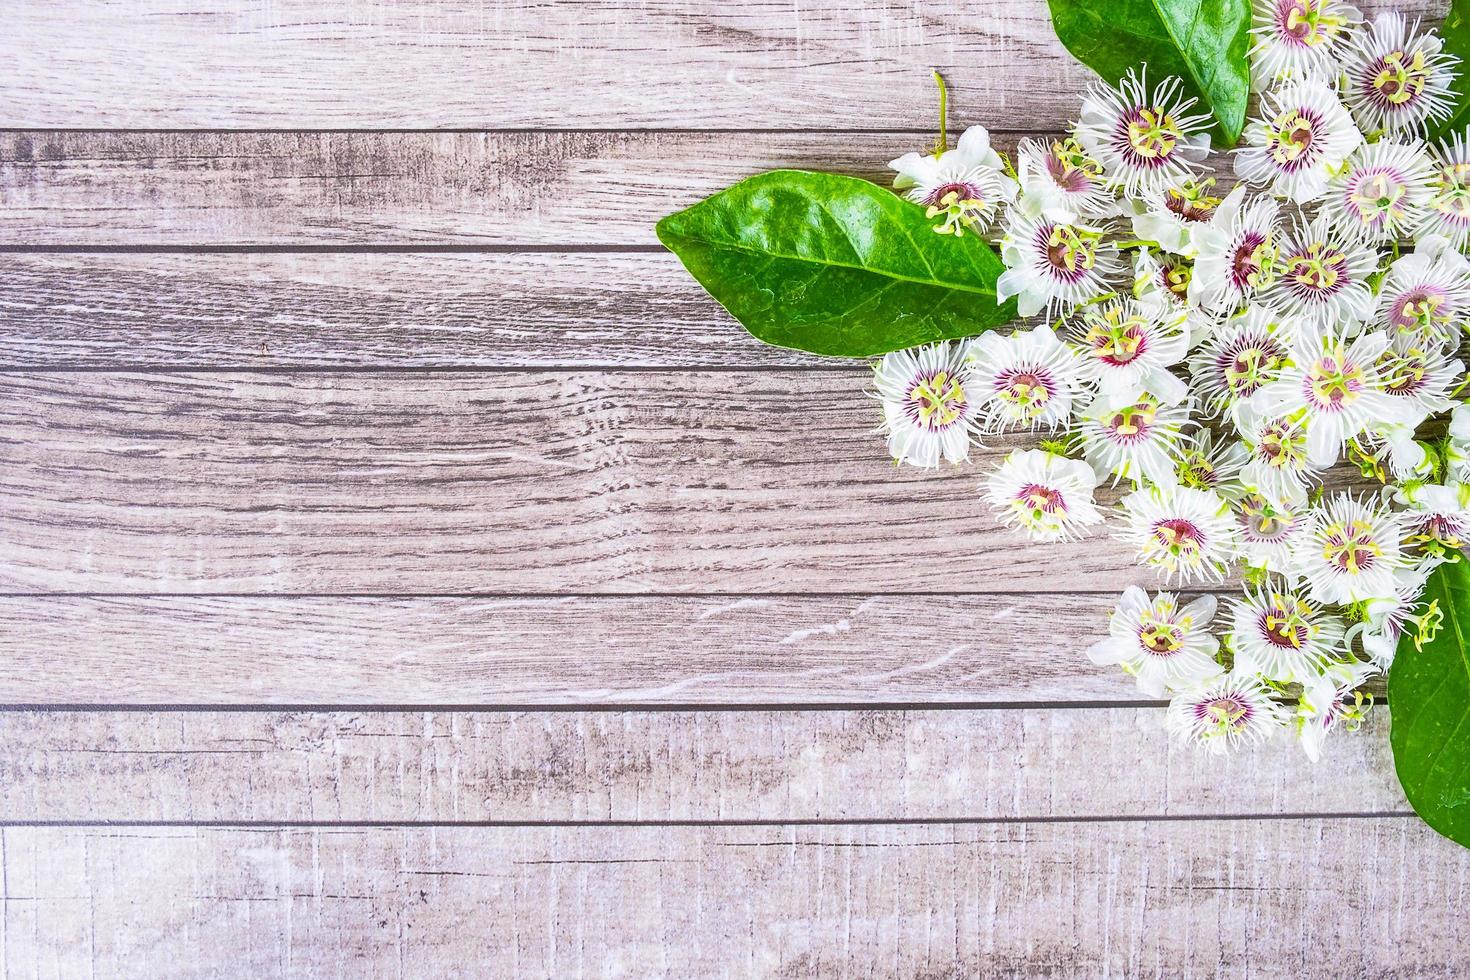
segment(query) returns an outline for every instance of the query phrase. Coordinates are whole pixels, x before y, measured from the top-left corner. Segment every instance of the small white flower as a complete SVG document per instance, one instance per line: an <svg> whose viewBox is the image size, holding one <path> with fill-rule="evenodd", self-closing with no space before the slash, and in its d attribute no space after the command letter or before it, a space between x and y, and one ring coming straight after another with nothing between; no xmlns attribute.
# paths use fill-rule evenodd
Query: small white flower
<svg viewBox="0 0 1470 980"><path fill-rule="evenodd" d="M1434 172L1429 199L1425 204L1418 230L1419 234L1436 234L1444 237L1456 249L1464 251L1470 243L1470 128L1431 149Z"/></svg>
<svg viewBox="0 0 1470 980"><path fill-rule="evenodd" d="M1208 114L1186 115L1197 100L1182 97L1182 82L1176 77L1170 77L1150 91L1143 73L1130 71L1116 89L1097 82L1090 86L1082 104L1080 119L1075 128L1076 138L1089 155L1102 165L1105 182L1133 196L1143 189L1161 189L1194 178L1209 147Z"/></svg>
<svg viewBox="0 0 1470 980"><path fill-rule="evenodd" d="M1266 185L1270 193L1303 204L1317 199L1327 190L1330 174L1343 164L1364 138L1331 89L1319 80L1306 80L1262 97L1262 118L1249 124L1243 133L1247 146L1235 152L1235 169L1239 177L1256 185Z"/></svg>
<svg viewBox="0 0 1470 980"><path fill-rule="evenodd" d="M1113 474L1116 480L1120 478L1172 487L1177 483L1175 468L1179 456L1182 427L1188 422L1188 410L1182 406L1163 406L1153 397L1145 396L1132 404L1118 406L1099 396L1086 409L1079 422L1079 431L1085 457L1100 474Z"/></svg>
<svg viewBox="0 0 1470 980"><path fill-rule="evenodd" d="M1286 313L1305 317L1318 324L1351 326L1367 320L1373 315L1375 303L1370 277L1378 271L1378 252L1375 248L1345 233L1322 214L1310 223L1299 221L1283 239L1279 252L1279 277L1264 294L1264 300Z"/></svg>
<svg viewBox="0 0 1470 980"><path fill-rule="evenodd" d="M1448 395L1464 376L1464 364L1458 359L1451 360L1446 348L1424 343L1411 336L1396 337L1379 359L1378 366L1385 392L1405 408L1395 422L1411 431L1431 415L1448 411L1457 403Z"/></svg>
<svg viewBox="0 0 1470 980"><path fill-rule="evenodd" d="M1136 678L1139 689L1150 697L1163 697L1167 691L1206 682L1221 675L1223 671L1215 659L1219 641L1209 633L1208 627L1217 609L1214 596L1203 596L1180 608L1178 596L1167 592L1158 593L1152 601L1142 589L1131 585L1124 592L1110 620L1109 639L1094 644L1088 651L1089 658L1098 665L1119 665Z"/></svg>
<svg viewBox="0 0 1470 980"><path fill-rule="evenodd" d="M1252 396L1251 410L1269 418L1299 411L1307 425L1307 451L1309 463L1320 469L1332 465L1341 454L1345 442L1377 424L1408 423L1413 411L1407 400L1388 395L1380 358L1388 347L1388 336L1382 332L1367 332L1350 341L1332 330L1306 330L1292 346L1291 362L1279 378Z"/></svg>
<svg viewBox="0 0 1470 980"><path fill-rule="evenodd" d="M1237 669L1210 682L1179 694L1171 701L1167 713L1169 727L1186 742L1205 746L1217 755L1270 737L1289 720L1287 712L1274 700L1270 691L1256 675Z"/></svg>
<svg viewBox="0 0 1470 980"><path fill-rule="evenodd" d="M1244 315L1232 318L1219 327L1190 358L1188 363L1194 392L1201 402L1203 409L1212 417L1224 416L1263 387L1280 376L1288 354L1288 345L1277 334L1278 314L1254 303Z"/></svg>
<svg viewBox="0 0 1470 980"><path fill-rule="evenodd" d="M1378 309L1379 318L1401 335L1416 335L1421 342L1440 343L1458 340L1462 324L1470 313L1470 263L1443 237L1427 234L1418 243L1415 250L1394 261L1382 283Z"/></svg>
<svg viewBox="0 0 1470 980"><path fill-rule="evenodd" d="M1189 300L1195 305L1220 312L1231 312L1244 300L1274 281L1277 263L1276 220L1279 204L1270 197L1258 197L1247 205L1244 186L1238 186L1220 203L1208 226L1193 230L1191 240L1197 251L1193 275L1189 287Z"/></svg>
<svg viewBox="0 0 1470 980"><path fill-rule="evenodd" d="M1450 413L1450 422L1447 433L1448 439L1444 447L1445 463L1450 480L1470 484L1470 404L1462 403L1455 406Z"/></svg>
<svg viewBox="0 0 1470 980"><path fill-rule="evenodd" d="M1424 220L1424 211L1432 194L1434 175L1432 163L1422 143L1383 140L1360 147L1331 181L1321 212L1346 232L1370 243L1385 243L1408 234Z"/></svg>
<svg viewBox="0 0 1470 980"><path fill-rule="evenodd" d="M1448 117L1454 108L1453 84L1459 59L1442 51L1442 41L1431 31L1419 32L1417 23L1411 26L1400 12L1386 11L1379 14L1367 30L1358 33L1342 58L1346 77L1345 98L1365 133L1422 131L1428 124Z"/></svg>
<svg viewBox="0 0 1470 980"><path fill-rule="evenodd" d="M1114 241L1104 239L1103 229L1059 222L1027 215L1014 208L1008 213L1007 228L1002 247L1002 257L1007 269L999 278L997 285L998 300L1002 301L1017 296L1020 315L1031 316L1046 310L1049 317L1111 290L1110 281L1117 279L1122 268Z"/></svg>
<svg viewBox="0 0 1470 980"><path fill-rule="evenodd" d="M1228 504L1214 492L1181 487L1165 490L1150 486L1125 496L1120 502L1129 524L1118 536L1132 545L1138 553L1140 563L1161 572L1166 581L1223 581L1237 552L1236 532Z"/></svg>
<svg viewBox="0 0 1470 980"><path fill-rule="evenodd" d="M1295 545L1305 526L1304 520L1296 510L1274 503L1258 491L1247 494L1237 501L1235 513L1241 556L1250 567L1287 575L1291 567Z"/></svg>
<svg viewBox="0 0 1470 980"><path fill-rule="evenodd" d="M1394 574L1391 589L1385 594L1369 598L1363 605L1367 621L1349 630L1348 640L1355 635L1373 664L1385 673L1392 665L1399 642L1419 606L1428 571L1413 569L1401 569Z"/></svg>
<svg viewBox="0 0 1470 980"><path fill-rule="evenodd" d="M1153 395L1161 404L1177 404L1188 396L1188 387L1168 369L1182 360L1188 348L1188 339L1185 333L1187 311L1130 299L1117 299L1084 307L1074 320L1068 339L1080 353L1082 378L1097 384L1101 393L1114 403L1131 403L1145 394Z"/></svg>
<svg viewBox="0 0 1470 980"><path fill-rule="evenodd" d="M1318 676L1329 661L1341 657L1346 651L1344 640L1346 627L1342 620L1290 590L1267 587L1246 592L1234 604L1230 637L1237 669L1259 674L1268 679L1287 683L1308 681Z"/></svg>
<svg viewBox="0 0 1470 980"><path fill-rule="evenodd" d="M1098 477L1086 463L1039 450L1013 450L987 483L987 498L1002 523L1009 527L1020 527L1033 541L1054 541L1081 537L1083 528L1104 521L1093 500Z"/></svg>
<svg viewBox="0 0 1470 980"><path fill-rule="evenodd" d="M1239 481L1241 471L1250 456L1242 441L1217 436L1210 429L1203 429L1192 437L1182 449L1178 467L1179 485L1195 489L1213 491L1226 500L1236 499L1245 491Z"/></svg>
<svg viewBox="0 0 1470 980"><path fill-rule="evenodd" d="M1018 170L1021 186L1021 195L1017 206L1029 215L1068 225L1088 218L1095 220L1111 217L1118 210L1113 194L1103 181L1101 165L1084 151L1073 136L1058 140L1025 139L1018 146Z"/></svg>
<svg viewBox="0 0 1470 980"><path fill-rule="evenodd" d="M1401 516L1406 532L1405 544L1432 559L1458 552L1470 542L1470 485L1455 482L1448 484L1410 484L1401 488L1395 495L1398 501L1408 507Z"/></svg>
<svg viewBox="0 0 1470 980"><path fill-rule="evenodd" d="M1286 360L1286 342L1277 335L1277 313L1253 303L1246 313L1224 322L1189 359L1189 377L1202 407L1212 417L1221 417L1279 377Z"/></svg>
<svg viewBox="0 0 1470 980"><path fill-rule="evenodd" d="M1435 462L1422 445L1414 439L1414 426L1397 423L1377 423L1353 439L1353 446L1358 453L1381 463L1387 461L1389 470L1395 480L1421 480L1429 478L1433 473Z"/></svg>
<svg viewBox="0 0 1470 980"><path fill-rule="evenodd" d="M1145 248L1136 251L1134 261L1134 276L1133 293L1137 299L1184 308L1188 301L1188 290L1193 270L1192 259L1168 253L1155 253Z"/></svg>
<svg viewBox="0 0 1470 980"><path fill-rule="evenodd" d="M1214 182L1212 178L1202 181L1187 181L1182 185L1148 190L1129 202L1134 233L1141 241L1154 242L1165 251L1179 255L1192 256L1196 251L1190 240L1192 230L1207 223L1223 200L1211 194Z"/></svg>
<svg viewBox="0 0 1470 980"><path fill-rule="evenodd" d="M944 220L934 230L960 236L967 229L979 233L988 228L1004 206L1015 198L1016 182L1003 171L1003 163L991 144L986 127L976 125L969 128L960 137L955 148L933 155L910 153L891 161L890 168L898 172L892 185L912 201L927 207L929 218L943 216Z"/></svg>
<svg viewBox="0 0 1470 980"><path fill-rule="evenodd" d="M1335 58L1341 52L1355 25L1361 23L1361 15L1357 9L1339 0L1255 0L1253 12L1252 43L1250 55L1253 88L1260 90L1277 81L1329 76L1336 72Z"/></svg>
<svg viewBox="0 0 1470 980"><path fill-rule="evenodd" d="M1381 504L1355 499L1346 494L1335 494L1313 512L1295 550L1295 568L1307 582L1310 596L1318 602L1341 604L1394 595L1396 586L1395 575L1406 563L1401 550L1402 526L1400 519L1386 510Z"/></svg>
<svg viewBox="0 0 1470 980"><path fill-rule="evenodd" d="M969 355L977 384L974 390L980 430L988 432L1011 428L1054 428L1069 420L1080 383L1079 360L1075 353L1058 339L1053 328L1044 323L1028 331L1017 331L1008 336L995 331L988 332L971 342Z"/></svg>
<svg viewBox="0 0 1470 980"><path fill-rule="evenodd" d="M1240 481L1247 488L1257 492L1273 505L1285 509L1296 509L1305 503L1308 488L1324 467L1312 462L1309 452L1307 423L1300 412L1261 412L1253 399L1240 410L1241 433L1248 450L1248 460L1241 470Z"/></svg>
<svg viewBox="0 0 1470 980"><path fill-rule="evenodd" d="M1373 700L1357 691L1376 670L1372 664L1353 660L1333 664L1323 673L1305 681L1294 720L1301 746L1313 763L1319 761L1323 744L1328 734L1341 722L1352 728L1362 723L1366 705Z"/></svg>
<svg viewBox="0 0 1470 980"><path fill-rule="evenodd" d="M951 342L946 342L886 354L875 368L876 395L882 401L889 452L897 462L932 468L938 466L941 458L952 463L968 460L971 433L976 425L978 386L966 359L965 346Z"/></svg>

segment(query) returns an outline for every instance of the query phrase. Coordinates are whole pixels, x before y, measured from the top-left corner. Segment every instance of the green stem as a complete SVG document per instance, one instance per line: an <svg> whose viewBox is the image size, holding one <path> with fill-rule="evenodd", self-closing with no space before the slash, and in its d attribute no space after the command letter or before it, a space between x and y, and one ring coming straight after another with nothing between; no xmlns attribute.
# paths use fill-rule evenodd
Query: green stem
<svg viewBox="0 0 1470 980"><path fill-rule="evenodd" d="M939 92L939 133L935 151L936 157L948 150L947 127L947 89L946 84L942 76L936 69L932 73Z"/></svg>

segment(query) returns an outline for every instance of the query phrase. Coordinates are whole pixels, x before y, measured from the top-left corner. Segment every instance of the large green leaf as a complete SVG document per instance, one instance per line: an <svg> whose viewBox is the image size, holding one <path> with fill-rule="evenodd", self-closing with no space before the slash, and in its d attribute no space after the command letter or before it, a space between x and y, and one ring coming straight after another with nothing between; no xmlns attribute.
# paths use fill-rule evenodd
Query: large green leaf
<svg viewBox="0 0 1470 980"><path fill-rule="evenodd" d="M972 335L1016 317L1014 301L997 305L996 282L1005 268L986 242L971 234L959 238L936 234L923 208L869 182L844 176L798 171L775 171L754 176L658 223L657 232L663 244L678 255L692 275L757 338L774 345L839 356L870 356L938 340Z"/></svg>
<svg viewBox="0 0 1470 980"><path fill-rule="evenodd" d="M1100 74L1109 84L1117 84L1130 69L1146 63L1150 79L1159 80L1174 74L1183 80L1186 92L1201 99L1201 106L1213 114L1218 132L1227 146L1236 144L1243 129L1249 90L1250 0L1048 0L1057 36L1073 55Z"/></svg>
<svg viewBox="0 0 1470 980"><path fill-rule="evenodd" d="M1453 90L1456 96L1455 110L1450 117L1437 127L1432 136L1438 138L1464 131L1470 124L1470 0L1452 0L1447 17L1440 29L1445 50L1459 57L1458 74Z"/></svg>
<svg viewBox="0 0 1470 980"><path fill-rule="evenodd" d="M1401 641L1389 676L1388 699L1392 720L1390 737L1397 775L1413 808L1432 828L1463 845L1470 846L1470 645L1470 561L1462 560L1436 569L1429 578L1422 602L1435 603L1443 618L1442 626L1421 647L1415 644L1411 628Z"/></svg>

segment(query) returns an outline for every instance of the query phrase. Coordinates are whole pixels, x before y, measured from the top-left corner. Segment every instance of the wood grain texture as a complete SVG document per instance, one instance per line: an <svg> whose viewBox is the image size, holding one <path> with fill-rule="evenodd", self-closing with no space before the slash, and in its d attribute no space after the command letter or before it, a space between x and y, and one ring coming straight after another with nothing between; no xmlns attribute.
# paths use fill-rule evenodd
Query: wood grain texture
<svg viewBox="0 0 1470 980"><path fill-rule="evenodd" d="M935 98L929 70L942 69L951 80L956 115L992 121L1021 118L1052 129L1076 113L1077 94L1091 75L1060 47L1041 0L952 0L941 6L814 0L804 2L627 0L584 3L483 0L389 2L385 0L296 0L244 6L222 0L111 5L19 0L7 6L8 29L0 40L7 98L0 125L43 127L364 127L535 127L554 119L560 126L625 127L645 126L894 128L929 123ZM1445 0L1365 0L1367 12L1395 7L1442 18Z"/></svg>
<svg viewBox="0 0 1470 980"><path fill-rule="evenodd" d="M515 372L488 374L6 374L0 377L0 438L8 457L0 475L0 588L13 592L548 593L559 591L662 592L944 592L1113 590L1154 577L1133 565L1132 549L1108 537L1038 548L995 524L979 495L985 467L977 464L924 472L887 461L864 368L850 372L681 373ZM989 462L1031 437L1004 437L976 458Z"/></svg>
<svg viewBox="0 0 1470 980"><path fill-rule="evenodd" d="M6 828L1 834L6 927L1 939L7 975L18 978L123 974L142 964L168 964L176 976L462 977L466 964L488 977L819 977L1209 976L1318 977L1457 976L1470 967L1470 929L1460 912L1470 875L1470 854L1410 818L843 827L309 829Z"/></svg>
<svg viewBox="0 0 1470 980"><path fill-rule="evenodd" d="M0 243L15 245L386 244L493 246L658 245L653 229L657 219L758 171L786 167L826 170L890 182L889 159L933 143L928 133L776 133L644 132L380 133L376 132L220 133L11 132L0 135ZM997 145L1008 149L1015 137L998 135Z"/></svg>
<svg viewBox="0 0 1470 980"><path fill-rule="evenodd" d="M135 366L169 369L287 367L745 367L759 369L853 364L768 346L756 341L692 280L672 254L527 254L0 254L0 365L10 368L60 369Z"/></svg>
<svg viewBox="0 0 1470 980"><path fill-rule="evenodd" d="M0 644L10 668L0 673L0 702L67 704L571 704L799 704L803 703L1116 701L1142 699L1133 682L1119 671L1098 669L1083 656L1087 646L1103 637L1115 595L836 596L396 598L148 597L0 597Z"/></svg>
<svg viewBox="0 0 1470 980"><path fill-rule="evenodd" d="M1033 0L962 0L928 12L897 3L670 2L666 0L543 4L517 0L455 3L309 0L243 7L220 0L134 6L46 3L28 0L9 7L10 28L0 43L8 95L0 125L52 127L455 127L560 126L905 127L929 122L934 98L929 69L944 68L952 79L958 109L1002 118L1023 109L1040 122L1066 119L1088 72L1068 56L1052 33L1044 5Z"/></svg>
<svg viewBox="0 0 1470 980"><path fill-rule="evenodd" d="M1035 819L1410 812L1393 774L1385 711L1375 710L1363 732L1337 735L1314 766L1290 737L1223 759L1176 742L1165 729L1163 708L929 710L925 711L509 712L264 713L0 712L0 821L33 821L450 822Z"/></svg>

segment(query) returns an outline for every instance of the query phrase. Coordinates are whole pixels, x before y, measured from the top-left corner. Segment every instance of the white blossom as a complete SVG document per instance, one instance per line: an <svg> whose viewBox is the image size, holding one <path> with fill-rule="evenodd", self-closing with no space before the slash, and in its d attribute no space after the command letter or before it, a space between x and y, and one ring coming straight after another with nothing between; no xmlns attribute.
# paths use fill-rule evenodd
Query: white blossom
<svg viewBox="0 0 1470 980"><path fill-rule="evenodd" d="M972 371L978 383L974 389L979 427L984 431L1020 428L1055 428L1069 420L1081 385L1081 367L1078 356L1059 340L1053 328L1044 323L1030 329L1005 335L997 331L987 332L971 343L969 354Z"/></svg>
<svg viewBox="0 0 1470 980"><path fill-rule="evenodd" d="M1316 200L1326 192L1330 177L1363 141L1362 135L1333 90L1320 80L1310 78L1262 96L1263 118L1252 121L1244 130L1245 147L1235 152L1235 170L1241 178L1300 204Z"/></svg>
<svg viewBox="0 0 1470 980"><path fill-rule="evenodd" d="M1214 753L1221 754L1271 737L1288 721L1287 713L1276 701L1257 675L1237 668L1230 673L1178 694L1171 700L1167 713L1169 727L1186 742L1204 746Z"/></svg>
<svg viewBox="0 0 1470 980"><path fill-rule="evenodd" d="M1106 219L1116 214L1118 207L1112 192L1103 181L1101 165L1084 151L1073 136L1057 140L1024 139L1018 146L1017 155L1021 191L1017 206L1031 216L1062 224L1074 224L1081 221Z"/></svg>
<svg viewBox="0 0 1470 980"><path fill-rule="evenodd" d="M1122 269L1114 242L1104 239L1104 228L1066 223L1029 215L1013 207L1008 213L1001 254L1007 270L998 278L997 291L1000 302L1016 296L1020 315L1029 316L1045 311L1049 317L1109 291Z"/></svg>
<svg viewBox="0 0 1470 980"><path fill-rule="evenodd" d="M1179 255L1192 256L1196 250L1192 242L1192 230L1209 222L1222 200L1211 193L1214 182L1212 178L1204 181L1187 181L1181 185L1147 190L1131 202L1132 226L1134 233L1140 240L1154 242L1165 251Z"/></svg>
<svg viewBox="0 0 1470 980"><path fill-rule="evenodd" d="M1458 340L1465 320L1470 314L1470 263L1443 237L1427 234L1420 238L1415 250L1395 260L1390 266L1380 288L1377 316L1385 325L1402 335L1416 335L1422 342L1443 343Z"/></svg>
<svg viewBox="0 0 1470 980"><path fill-rule="evenodd" d="M1158 593L1152 601L1142 589L1131 585L1124 592L1110 619L1109 638L1094 644L1088 651L1089 659L1100 665L1118 665L1135 677L1140 691L1151 697L1163 697L1168 691L1195 686L1219 676L1224 672L1215 659L1219 641L1207 630L1217 610L1214 596L1205 595L1181 607L1178 596L1167 592Z"/></svg>
<svg viewBox="0 0 1470 980"><path fill-rule="evenodd" d="M882 402L889 453L897 462L932 468L943 460L954 463L968 459L972 431L977 423L976 401L978 385L967 360L964 346L951 341L920 348L886 354L875 368L876 395Z"/></svg>
<svg viewBox="0 0 1470 980"><path fill-rule="evenodd" d="M1417 24L1410 25L1401 13L1394 11L1381 12L1367 29L1357 34L1344 54L1345 98L1365 133L1421 131L1429 124L1449 117L1454 105L1453 85L1458 59L1444 52L1441 40L1433 31L1419 32Z"/></svg>
<svg viewBox="0 0 1470 980"><path fill-rule="evenodd" d="M1306 581L1310 597L1319 602L1343 604L1396 595L1396 575L1407 563L1401 549L1402 521L1381 504L1343 494L1336 494L1313 512L1295 550L1295 569Z"/></svg>
<svg viewBox="0 0 1470 980"><path fill-rule="evenodd" d="M1430 149L1433 171L1429 196L1423 208L1417 233L1443 236L1456 250L1464 251L1470 244L1470 127Z"/></svg>
<svg viewBox="0 0 1470 980"><path fill-rule="evenodd" d="M1177 484L1176 472L1183 427L1188 420L1188 410L1181 406L1162 406L1153 396L1145 396L1132 403L1119 405L1099 395L1082 414L1078 427L1085 457L1101 475L1110 474L1119 478L1171 487Z"/></svg>
<svg viewBox="0 0 1470 980"><path fill-rule="evenodd" d="M955 147L937 154L923 155L911 152L892 161L888 166L897 172L893 186L914 202L926 206L930 218L944 216L936 231L960 236L967 230L982 232L990 226L1002 208L1016 198L1016 182L1003 171L1003 162L991 145L988 131L982 126L972 126L961 135Z"/></svg>
<svg viewBox="0 0 1470 980"><path fill-rule="evenodd" d="M1180 184L1198 175L1201 162L1208 152L1210 116L1204 113L1190 113L1196 99L1182 97L1182 82L1172 76L1150 90L1144 72L1129 72L1116 89L1098 82L1090 86L1082 102L1081 117L1073 132L1087 154L1101 164L1105 182L1134 196L1143 189L1157 189Z"/></svg>
<svg viewBox="0 0 1470 980"><path fill-rule="evenodd" d="M1270 285L1277 272L1277 230L1278 202L1268 197L1258 197L1248 203L1245 188L1241 186L1234 189L1216 209L1208 226L1194 230L1191 239L1197 253L1189 293L1190 302L1209 310L1231 311L1257 291Z"/></svg>
<svg viewBox="0 0 1470 980"><path fill-rule="evenodd" d="M1053 541L1080 537L1084 528L1101 523L1104 519L1093 500L1098 477L1086 463L1039 450L1013 450L987 483L987 499L1003 524L1021 529L1034 541Z"/></svg>
<svg viewBox="0 0 1470 980"><path fill-rule="evenodd" d="M1279 275L1262 296L1263 301L1287 315L1304 318L1314 324L1343 326L1353 328L1372 317L1375 307L1371 277L1378 271L1379 257L1375 248L1344 232L1323 214L1311 222L1299 221L1283 238L1278 255Z"/></svg>
<svg viewBox="0 0 1470 980"><path fill-rule="evenodd" d="M1344 655L1345 625L1341 618L1328 612L1321 606L1289 589L1267 587L1247 591L1233 604L1230 643L1235 655L1236 667L1279 682L1306 682L1319 675L1327 663Z"/></svg>
<svg viewBox="0 0 1470 980"><path fill-rule="evenodd" d="M1385 243L1409 233L1424 221L1426 210L1433 193L1433 165L1422 143L1384 140L1365 144L1331 180L1321 213L1347 233L1373 244Z"/></svg>
<svg viewBox="0 0 1470 980"><path fill-rule="evenodd" d="M1183 359L1189 346L1186 331L1187 311L1158 303L1123 298L1087 306L1075 314L1068 339L1080 353L1082 378L1096 384L1100 393L1113 403L1129 403L1149 394L1165 406L1181 403L1188 395L1188 387L1169 370Z"/></svg>
<svg viewBox="0 0 1470 980"><path fill-rule="evenodd" d="M1120 536L1136 550L1141 564L1156 569L1170 584L1177 578L1184 582L1221 582L1238 551L1236 532L1228 504L1213 491L1181 487L1168 488L1148 487L1126 495L1120 503L1129 524Z"/></svg>
<svg viewBox="0 0 1470 980"><path fill-rule="evenodd" d="M1353 29L1362 19L1358 9L1340 0L1255 0L1253 8L1252 46L1250 52L1252 87L1261 90L1276 82L1308 78L1328 78L1336 73L1336 60L1351 37Z"/></svg>
<svg viewBox="0 0 1470 980"><path fill-rule="evenodd" d="M1354 660L1333 663L1322 673L1305 681L1294 719L1300 744L1311 761L1318 763L1326 736L1340 724L1355 726L1363 721L1365 705L1372 701L1358 690L1375 671L1372 664Z"/></svg>

